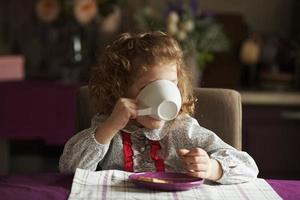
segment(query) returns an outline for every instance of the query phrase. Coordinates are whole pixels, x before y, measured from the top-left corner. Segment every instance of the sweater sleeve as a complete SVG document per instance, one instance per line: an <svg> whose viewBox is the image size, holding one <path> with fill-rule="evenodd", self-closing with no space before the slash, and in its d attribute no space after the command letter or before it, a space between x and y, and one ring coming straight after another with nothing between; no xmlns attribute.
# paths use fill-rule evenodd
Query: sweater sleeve
<svg viewBox="0 0 300 200"><path fill-rule="evenodd" d="M223 170L223 174L217 182L224 184L230 184L246 182L251 180L257 177L258 173L258 169L256 164L252 157L248 153L241 151L237 150L220 139L216 134L209 130L200 126L195 118L189 117L185 126L188 140L193 142L193 147L197 147L202 148L206 151L211 158L217 160L220 164Z"/></svg>
<svg viewBox="0 0 300 200"><path fill-rule="evenodd" d="M98 115L95 115L92 119L91 123L91 127L82 131L78 133L68 140L64 147L63 153L60 158L59 163L59 168L60 172L67 173L74 173L77 167L78 168L86 169L95 171L99 162L104 158L109 148L109 144L101 144L97 142L94 136L96 129L103 119L104 118Z"/></svg>

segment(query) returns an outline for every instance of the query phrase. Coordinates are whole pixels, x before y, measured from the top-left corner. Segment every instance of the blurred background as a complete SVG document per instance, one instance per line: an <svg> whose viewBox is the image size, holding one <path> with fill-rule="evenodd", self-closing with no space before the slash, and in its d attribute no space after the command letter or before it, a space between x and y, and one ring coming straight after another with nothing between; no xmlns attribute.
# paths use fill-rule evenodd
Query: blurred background
<svg viewBox="0 0 300 200"><path fill-rule="evenodd" d="M178 40L184 50L186 62L193 75L193 83L195 87L229 88L237 90L241 93L243 109L243 149L255 158L260 169L260 177L267 178L300 179L300 164L299 160L300 146L300 35L299 13L300 2L296 0L244 0L159 0L148 1L128 0L44 0L10 1L0 0L0 174L17 173L58 171L58 160L64 144L75 132L75 95L78 88L87 84L90 70L105 47L109 43L120 33L130 31L161 30L168 33Z"/></svg>

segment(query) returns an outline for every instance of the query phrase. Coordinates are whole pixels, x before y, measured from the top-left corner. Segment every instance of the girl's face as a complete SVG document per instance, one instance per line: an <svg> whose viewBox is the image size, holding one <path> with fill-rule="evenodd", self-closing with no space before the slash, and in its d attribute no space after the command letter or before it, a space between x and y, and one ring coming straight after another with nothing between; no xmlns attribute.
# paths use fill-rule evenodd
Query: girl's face
<svg viewBox="0 0 300 200"><path fill-rule="evenodd" d="M170 80L176 84L178 83L177 72L177 65L174 63L170 63L166 64L156 65L149 68L138 77L138 78L129 89L127 95L129 98L136 99L137 96L142 89L148 84L153 81L162 79L166 80ZM161 127L164 125L165 121L155 119L149 116L137 116L136 121L145 127L151 129L156 129Z"/></svg>

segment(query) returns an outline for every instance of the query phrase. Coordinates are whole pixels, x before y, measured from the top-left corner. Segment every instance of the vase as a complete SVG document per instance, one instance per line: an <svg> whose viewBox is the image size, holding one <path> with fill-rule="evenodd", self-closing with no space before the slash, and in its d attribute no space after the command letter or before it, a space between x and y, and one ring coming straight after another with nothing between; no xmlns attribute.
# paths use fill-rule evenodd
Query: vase
<svg viewBox="0 0 300 200"><path fill-rule="evenodd" d="M66 62L65 60L64 66L62 66L60 70L61 76L61 81L66 84L71 83L75 83L80 82L80 76L82 72L83 63L82 46L82 40L79 34L75 34L71 36L70 35L70 40L68 52L66 58Z"/></svg>

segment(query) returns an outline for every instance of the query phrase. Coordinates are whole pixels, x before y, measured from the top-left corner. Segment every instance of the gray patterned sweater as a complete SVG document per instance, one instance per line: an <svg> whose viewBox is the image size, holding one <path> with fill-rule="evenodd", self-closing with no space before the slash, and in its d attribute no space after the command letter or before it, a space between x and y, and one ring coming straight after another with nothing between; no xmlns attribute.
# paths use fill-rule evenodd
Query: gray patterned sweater
<svg viewBox="0 0 300 200"><path fill-rule="evenodd" d="M174 120L166 123L162 128L153 130L141 128L130 122L122 131L130 133L133 155L133 169L135 172L148 171L156 171L155 165L150 156L150 147L149 140L159 141L161 148L158 152L158 156L163 159L166 172L185 172L182 161L176 153L176 149L183 148L189 149L199 147L207 151L208 155L219 162L223 170L223 175L217 182L224 184L228 184L245 182L257 177L258 169L253 159L245 152L237 150L224 142L213 132L200 126L196 120L188 115L183 115ZM109 169L114 169L123 170L123 164L124 162L122 138L120 132L115 135L109 144L101 144L97 142L94 136L95 131L99 124L105 120L106 116L97 114L92 118L91 127L80 132L73 136L65 145L63 153L60 157L59 166L61 172L72 173L78 168L86 169L95 171L99 167L104 170Z"/></svg>

